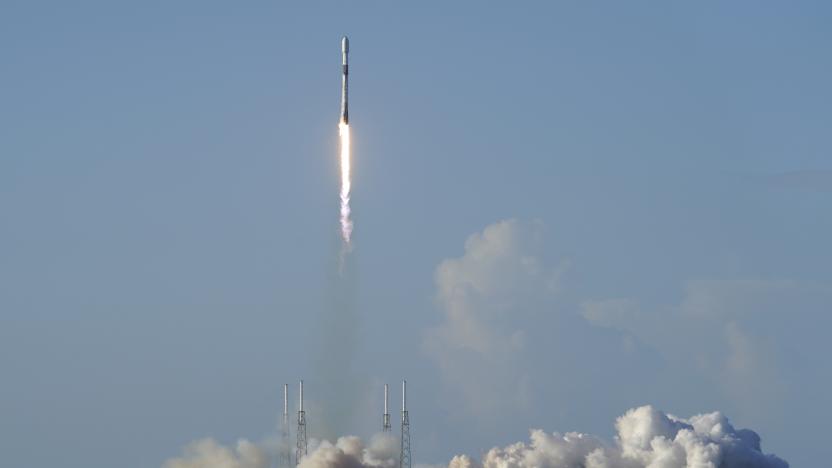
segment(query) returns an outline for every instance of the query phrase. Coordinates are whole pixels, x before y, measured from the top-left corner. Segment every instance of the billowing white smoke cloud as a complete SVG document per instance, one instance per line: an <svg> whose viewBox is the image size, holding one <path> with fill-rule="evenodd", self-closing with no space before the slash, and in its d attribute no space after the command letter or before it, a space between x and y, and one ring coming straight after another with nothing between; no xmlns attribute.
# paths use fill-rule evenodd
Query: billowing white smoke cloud
<svg viewBox="0 0 832 468"><path fill-rule="evenodd" d="M719 411L683 419L662 412L650 406L643 406L628 411L615 422L617 434L613 443L591 435L573 432L549 434L541 430L532 430L529 443L519 442L505 447L490 449L480 462L466 455L455 456L447 468L788 468L788 463L773 455L764 454L761 449L760 438L754 431L734 428ZM302 459L299 468L396 468L398 464L398 438L387 434L376 434L367 446L356 436L340 437L335 444L326 441L314 443L308 455ZM235 450L223 447L207 438L187 446L183 456L165 463L163 468L267 468L268 460L264 450L245 440L238 442Z"/></svg>
<svg viewBox="0 0 832 468"><path fill-rule="evenodd" d="M648 405L628 411L616 421L617 436L614 445L593 436L574 432L548 434L540 430L532 430L530 443L518 443L501 448L491 449L479 462L467 456L453 457L448 468L685 468L788 468L788 463L773 455L766 455L761 450L759 435L750 430L736 430L722 414L717 412L695 416L689 419L681 419L657 410Z"/></svg>
<svg viewBox="0 0 832 468"><path fill-rule="evenodd" d="M302 459L299 468L397 468L399 451L398 439L388 434L375 434L366 446L359 437L347 436L339 438L335 444L325 441L310 440L310 450L308 455ZM258 445L243 439L238 441L235 449L222 446L212 439L204 439L192 443L185 447L183 456L165 461L162 468L267 468L271 466L270 460L276 456L275 444L268 442Z"/></svg>
<svg viewBox="0 0 832 468"><path fill-rule="evenodd" d="M264 450L247 440L240 440L234 449L222 446L212 439L203 439L192 443L185 447L184 453L181 457L168 460L163 464L163 468L266 468L268 464L268 458Z"/></svg>
<svg viewBox="0 0 832 468"><path fill-rule="evenodd" d="M325 441L313 448L297 467L302 468L392 468L398 467L398 440L393 436L386 434L377 434L371 438L369 445L365 446L360 438L353 436L340 437L335 444Z"/></svg>

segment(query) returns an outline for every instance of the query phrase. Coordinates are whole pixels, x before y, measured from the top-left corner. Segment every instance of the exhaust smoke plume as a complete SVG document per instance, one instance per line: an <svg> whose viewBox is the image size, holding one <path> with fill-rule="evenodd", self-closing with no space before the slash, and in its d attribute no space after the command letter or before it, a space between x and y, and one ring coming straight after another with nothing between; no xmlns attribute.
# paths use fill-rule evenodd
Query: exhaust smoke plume
<svg viewBox="0 0 832 468"><path fill-rule="evenodd" d="M687 419L679 418L647 405L627 411L615 421L616 435L613 443L592 435L574 432L550 433L535 429L530 431L530 443L519 442L503 447L492 448L479 461L467 455L458 455L452 458L446 468L724 468L788 468L789 464L776 456L762 452L759 435L750 429L735 429L726 417L719 412L697 415ZM299 468L396 468L398 464L398 438L389 434L376 434L366 445L356 436L340 437L335 444L324 441L312 444L309 454L300 461ZM166 462L164 468L226 467L231 468L268 468L267 450L243 440L237 443L236 449L225 448L209 439L188 445L183 456Z"/></svg>
<svg viewBox="0 0 832 468"><path fill-rule="evenodd" d="M351 236L353 224L350 218L351 165L350 150L350 126L342 121L339 125L340 145L341 190L340 191L340 218L341 232L343 243L343 253L348 253L351 248Z"/></svg>
<svg viewBox="0 0 832 468"><path fill-rule="evenodd" d="M501 448L492 448L479 462L465 455L452 458L448 468L534 468L538 467L569 468L788 468L789 464L776 456L762 453L759 436L753 431L746 429L736 430L720 412L697 415L687 419L678 418L649 406L643 406L628 411L615 422L617 434L613 445L593 435L572 432L548 434L541 430L531 430L531 443L520 442Z"/></svg>
<svg viewBox="0 0 832 468"><path fill-rule="evenodd" d="M212 439L204 439L193 442L184 448L182 456L166 461L161 468L265 468L269 466L266 450L244 439L237 442L236 447L232 448L224 447Z"/></svg>
<svg viewBox="0 0 832 468"><path fill-rule="evenodd" d="M399 453L398 439L390 434L376 434L370 440L369 445L365 445L359 437L353 436L340 437L335 444L324 441L311 450L309 454L300 461L297 468L395 468L399 467L398 458Z"/></svg>

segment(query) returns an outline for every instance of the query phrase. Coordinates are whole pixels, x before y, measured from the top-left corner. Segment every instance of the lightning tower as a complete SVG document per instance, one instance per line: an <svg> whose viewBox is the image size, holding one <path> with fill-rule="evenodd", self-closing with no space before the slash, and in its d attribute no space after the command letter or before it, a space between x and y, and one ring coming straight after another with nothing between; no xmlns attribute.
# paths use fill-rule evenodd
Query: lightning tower
<svg viewBox="0 0 832 468"><path fill-rule="evenodd" d="M291 468L290 430L289 425L288 398L288 384L284 384L283 389L283 409L281 429L281 441L279 449L280 451L279 457L280 463L280 468Z"/></svg>
<svg viewBox="0 0 832 468"><path fill-rule="evenodd" d="M306 421L303 403L303 382L301 379L299 387L299 406L297 424L297 438L295 458L296 464L299 464L302 459L307 453Z"/></svg>
<svg viewBox="0 0 832 468"><path fill-rule="evenodd" d="M409 416L406 405L406 380L402 380L402 408L401 433L400 468L411 468L411 449Z"/></svg>
<svg viewBox="0 0 832 468"><path fill-rule="evenodd" d="M384 402L383 425L383 432L386 433L391 432L391 425L390 416L388 408L388 385L384 383Z"/></svg>

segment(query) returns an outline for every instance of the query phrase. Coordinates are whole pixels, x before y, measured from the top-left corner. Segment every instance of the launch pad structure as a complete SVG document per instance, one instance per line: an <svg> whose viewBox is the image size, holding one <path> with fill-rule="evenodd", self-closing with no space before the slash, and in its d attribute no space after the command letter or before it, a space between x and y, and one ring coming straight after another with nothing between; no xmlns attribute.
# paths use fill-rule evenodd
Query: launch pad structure
<svg viewBox="0 0 832 468"><path fill-rule="evenodd" d="M304 390L303 379L299 383L299 392L296 431L296 440L294 454L294 461L290 450L289 405L288 384L283 384L283 409L280 433L281 438L277 464L278 468L291 468L300 464L303 459L308 453L307 426L306 413L304 409ZM402 380L402 400L400 445L399 468L411 468L412 464L410 434L410 424L409 413L407 409L407 381ZM389 408L389 385L384 384L384 394L382 420L382 433L388 434L392 432Z"/></svg>
<svg viewBox="0 0 832 468"><path fill-rule="evenodd" d="M391 427L390 416L388 406L389 399L388 394L388 385L384 383L384 410L382 420L382 432L385 433L391 432Z"/></svg>
<svg viewBox="0 0 832 468"><path fill-rule="evenodd" d="M400 468L411 468L411 453L410 426L409 415L406 404L406 380L402 380L402 409L401 432L401 442L400 459Z"/></svg>
<svg viewBox="0 0 832 468"><path fill-rule="evenodd" d="M280 431L281 433L281 437L279 449L279 466L276 468L287 468L292 466L292 457L290 449L290 429L288 401L288 384L283 384L283 411Z"/></svg>

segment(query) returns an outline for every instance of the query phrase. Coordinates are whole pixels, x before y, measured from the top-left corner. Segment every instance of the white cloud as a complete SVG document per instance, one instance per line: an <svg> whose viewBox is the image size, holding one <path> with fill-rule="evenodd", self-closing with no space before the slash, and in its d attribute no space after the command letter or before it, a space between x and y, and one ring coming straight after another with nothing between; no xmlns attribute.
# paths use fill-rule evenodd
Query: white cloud
<svg viewBox="0 0 832 468"><path fill-rule="evenodd" d="M310 440L309 454L300 461L299 468L398 468L399 440L390 434L375 434L366 446L359 437L351 436L340 437L334 444L328 441ZM223 446L212 439L202 439L186 446L181 457L170 459L163 464L163 468L266 468L271 466L270 459L274 457L274 441L255 444L244 439L238 441L234 449Z"/></svg>
<svg viewBox="0 0 832 468"><path fill-rule="evenodd" d="M590 301L586 301L581 304L582 310L582 314L586 320L596 325L608 327L615 327L627 321L631 321L639 317L641 311L638 303L634 300L626 298L618 298L614 299L610 299Z"/></svg>
<svg viewBox="0 0 832 468"><path fill-rule="evenodd" d="M540 225L509 220L494 223L467 239L462 255L442 261L435 270L436 296L442 320L426 334L424 347L440 371L451 410L464 412L456 417L475 417L480 427L493 427L506 415L574 421L578 418L598 418L601 413L632 405L645 398L679 406L708 404L726 408L739 417L774 432L777 420L787 416L787 400L796 396L799 389L790 387L789 364L816 354L805 351L818 346L805 344L805 337L818 335L807 324L832 301L832 289L824 285L777 279L694 280L683 283L679 300L657 305L641 301L635 296L583 301L561 285L565 264L545 261ZM566 403L545 403L539 399L543 395L556 402L602 400L596 412L580 410ZM613 396L602 391L608 384L616 387Z"/></svg>
<svg viewBox="0 0 832 468"><path fill-rule="evenodd" d="M786 468L789 464L775 456L762 453L758 435L751 430L736 430L720 412L698 415L686 420L666 414L650 406L644 406L630 410L616 420L617 435L613 444L594 436L574 432L549 434L539 430L532 430L529 443L517 443L501 448L493 448L479 462L465 456L454 457L448 468L643 468L742 468L746 467L765 468Z"/></svg>
<svg viewBox="0 0 832 468"><path fill-rule="evenodd" d="M528 377L517 362L525 349L526 331L517 326L517 318L539 312L539 299L557 292L563 267L547 268L539 255L540 225L522 225L513 219L493 224L467 239L463 256L442 261L436 270L437 301L443 313L443 323L428 333L425 343L427 351L436 361L448 386L462 396L466 406L471 412L483 414L506 405L513 407L524 406L528 400Z"/></svg>
<svg viewBox="0 0 832 468"><path fill-rule="evenodd" d="M772 337L782 336L817 310L818 304L825 304L832 300L832 291L826 286L781 280L696 280L685 283L680 301L674 305L646 306L633 299L625 298L588 301L581 304L583 318L595 325L620 330L650 346L662 355L677 375L687 374L688 379L693 376L718 389L735 404L741 415L759 420L761 407L771 414L787 390L780 358L783 353L781 341Z"/></svg>

